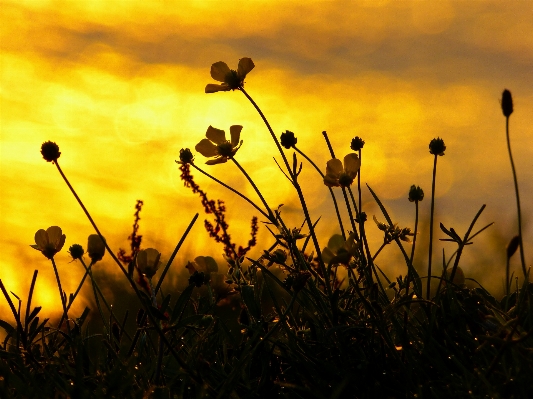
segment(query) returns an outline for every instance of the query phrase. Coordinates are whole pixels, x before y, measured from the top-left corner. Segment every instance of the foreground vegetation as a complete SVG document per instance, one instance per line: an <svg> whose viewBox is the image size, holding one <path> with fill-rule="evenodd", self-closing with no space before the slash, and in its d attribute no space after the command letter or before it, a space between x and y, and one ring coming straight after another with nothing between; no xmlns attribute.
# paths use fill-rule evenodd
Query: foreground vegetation
<svg viewBox="0 0 533 399"><path fill-rule="evenodd" d="M428 264L413 265L418 229L418 203L424 199L424 191L414 184L407 195L417 211L413 229L395 225L372 187L362 185L360 171L364 142L359 136L350 140L351 153L338 160L325 132L324 138L332 157L323 171L297 147L297 137L288 130L277 137L260 108L244 88L244 78L255 66L250 58L242 58L234 71L221 61L212 65L211 76L221 84L208 84L205 92L240 91L258 112L277 147L282 160L279 166L299 197L304 223L300 226L286 226L281 207L273 208L237 160L242 126L231 126L229 141L223 131L210 126L195 150L208 159L208 166L232 161L255 189L258 203L200 168L190 149L181 149L178 163L185 186L199 195L204 212L212 219L204 222L208 234L220 245L227 265L219 266L213 258L200 256L186 266L190 274L188 287L163 293L162 283L198 215L192 221L166 264L161 264L159 250L141 247L142 238L138 233L142 201L137 202L130 252L112 250L59 165L60 149L54 142L45 142L40 150L45 160L54 164L95 229L85 248L78 244L70 245L69 254L87 270L75 294L64 293L54 257L64 246L66 237L57 225L36 233L33 247L49 259L55 273L63 314L57 323L41 317L41 307L31 305L38 272L34 272L28 296L23 299L8 291L0 279L0 287L14 317L0 322L7 335L0 348L0 397L20 398L358 398L457 397L518 398L532 397L533 353L533 292L522 244L520 201L509 137L509 118L513 110L510 91L504 90L501 103L506 122L507 140L516 192L518 230L507 248L507 267L502 269L506 295L497 299L480 285L468 289L460 263L463 251L488 226L476 227L483 205L463 235L440 223L440 229L458 249L437 265L433 265L434 199L438 160L447 150L443 140L437 137L428 144L433 163ZM192 169L211 177L255 208L273 237L258 260L246 255L257 244L258 217L251 220L251 237L246 246L237 246L231 239L223 201L211 199L193 179ZM312 220L298 179L304 164L317 170L330 193L335 210L340 233L321 245L314 229L319 220ZM138 301L123 314L117 314L105 297L91 268L107 253L122 271ZM386 245L395 245L406 263L403 276L386 276L375 262ZM75 315L70 309L84 284L92 286L96 308ZM369 221L361 205L361 192L368 189L383 213ZM384 235L381 248L369 248L366 226L375 222ZM509 260L519 249L522 272L520 276L509 275ZM350 219L342 221L339 208L346 208ZM95 333L93 324L98 317L103 328ZM336 202L335 190L341 191L343 201ZM134 318L136 323L131 329L128 320Z"/></svg>

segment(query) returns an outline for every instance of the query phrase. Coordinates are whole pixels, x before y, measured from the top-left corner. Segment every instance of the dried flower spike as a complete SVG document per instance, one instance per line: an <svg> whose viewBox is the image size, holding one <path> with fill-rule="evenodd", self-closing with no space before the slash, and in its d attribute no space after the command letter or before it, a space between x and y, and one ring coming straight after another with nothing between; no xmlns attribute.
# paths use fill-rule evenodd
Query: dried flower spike
<svg viewBox="0 0 533 399"><path fill-rule="evenodd" d="M49 141L42 143L41 149L41 153L44 159L48 162L55 162L60 157L61 153L58 146L55 142Z"/></svg>
<svg viewBox="0 0 533 399"><path fill-rule="evenodd" d="M501 105L504 116L508 118L513 112L513 103L511 94L509 90L505 89L502 94L502 96Z"/></svg>

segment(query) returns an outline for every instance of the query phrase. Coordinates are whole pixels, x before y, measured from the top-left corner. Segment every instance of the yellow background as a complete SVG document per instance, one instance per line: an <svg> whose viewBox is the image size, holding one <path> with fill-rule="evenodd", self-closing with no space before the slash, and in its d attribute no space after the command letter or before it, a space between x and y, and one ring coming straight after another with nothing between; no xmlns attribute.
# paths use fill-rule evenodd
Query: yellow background
<svg viewBox="0 0 533 399"><path fill-rule="evenodd" d="M526 254L531 261L533 174L533 79L533 7L530 1L496 2L392 2L158 1L78 0L62 1L0 1L1 18L0 157L0 277L8 289L25 299L33 270L40 270L35 299L48 313L59 312L59 300L51 265L41 254L29 247L37 230L58 224L67 236L66 248L56 256L65 291L74 292L83 268L70 260L66 251L74 242L84 245L93 230L53 165L44 161L39 152L42 141L57 141L61 151L60 164L113 248L127 248L136 199L145 200L140 222L144 248L157 247L167 259L195 212L201 215L175 262L169 282L183 281L186 261L203 254L221 259L222 247L208 238L203 226L204 215L198 197L183 187L175 161L182 147L193 148L204 136L209 125L228 131L230 124L242 124L244 144L236 156L258 185L273 208L282 203L287 222L294 227L302 223L297 197L271 158L280 157L257 113L240 92L204 94L211 63L222 60L235 69L239 58L251 56L257 67L247 76L245 88L261 107L278 135L287 129L296 133L299 148L324 168L329 156L321 132L327 131L339 159L349 152L350 139L359 134L366 142L363 152L362 179L376 191L400 226L414 227L414 207L406 200L410 184L421 185L427 195L421 207L420 247L427 242L432 159L427 146L432 137L442 137L447 145L446 156L438 158L436 238L442 238L438 221L462 234L481 205L488 204L479 226L495 221L495 225L466 250L464 272L500 293L505 269L505 245L516 232L516 205L499 101L503 88L511 89L516 109L511 118L511 137L522 197ZM213 198L225 199L230 232L238 245L247 243L253 208L195 171L196 182ZM319 176L304 161L303 184L313 219L323 216L318 229L324 247L330 234L338 232L328 193ZM232 163L204 168L255 200L255 194ZM383 219L365 188L363 195L373 250L377 250L382 239L371 218ZM406 273L392 245L380 257L382 266L393 274ZM122 277L108 255L97 267L101 276ZM449 257L455 247L435 241L435 262L439 271L443 247ZM253 256L273 243L261 224L259 245ZM423 270L427 261L422 251L416 265ZM90 296L78 300L78 309L91 302ZM5 314L7 304L1 299L0 313ZM513 260L513 270L519 271L517 254ZM195 161L201 166L204 160L199 153Z"/></svg>

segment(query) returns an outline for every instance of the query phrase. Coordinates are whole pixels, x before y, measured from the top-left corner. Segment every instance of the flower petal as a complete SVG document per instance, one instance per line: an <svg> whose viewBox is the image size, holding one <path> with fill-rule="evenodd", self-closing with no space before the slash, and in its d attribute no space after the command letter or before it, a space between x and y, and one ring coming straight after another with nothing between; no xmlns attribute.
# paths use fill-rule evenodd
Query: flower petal
<svg viewBox="0 0 533 399"><path fill-rule="evenodd" d="M62 232L61 228L57 226L51 226L46 231L48 236L49 242L55 246L59 242L61 238Z"/></svg>
<svg viewBox="0 0 533 399"><path fill-rule="evenodd" d="M227 141L226 140L225 132L222 130L209 126L206 133L206 137L210 140L216 144L221 144Z"/></svg>
<svg viewBox="0 0 533 399"><path fill-rule="evenodd" d="M227 157L221 156L223 157L214 158L216 159L209 160L205 163L208 165L213 165L222 163L226 163L228 159Z"/></svg>
<svg viewBox="0 0 533 399"><path fill-rule="evenodd" d="M205 88L205 93L214 93L220 91L228 91L232 89L227 85L225 84L220 85L218 84L207 84Z"/></svg>
<svg viewBox="0 0 533 399"><path fill-rule="evenodd" d="M156 249L152 248L148 248L144 250L147 256L147 263L149 267L152 267L157 268L159 265L159 261L161 254Z"/></svg>
<svg viewBox="0 0 533 399"><path fill-rule="evenodd" d="M226 81L225 80L226 75L231 71L225 62L220 61L213 64L212 63L211 70L211 77L215 80L222 82Z"/></svg>
<svg viewBox="0 0 533 399"><path fill-rule="evenodd" d="M339 187L338 176L326 175L324 178L324 184L329 187Z"/></svg>
<svg viewBox="0 0 533 399"><path fill-rule="evenodd" d="M203 139L195 146L195 150L200 153L206 157L212 157L217 155L218 154L217 150L217 146L207 139Z"/></svg>
<svg viewBox="0 0 533 399"><path fill-rule="evenodd" d="M66 235L64 234L62 234L59 240L55 244L55 248L58 253L62 248L64 245L66 239Z"/></svg>
<svg viewBox="0 0 533 399"><path fill-rule="evenodd" d="M44 249L49 242L49 240L47 232L43 229L39 229L35 234L35 241L39 250L40 250Z"/></svg>
<svg viewBox="0 0 533 399"><path fill-rule="evenodd" d="M148 263L147 260L148 257L146 252L145 250L141 250L137 253L136 260L136 261L138 268L142 270L146 268Z"/></svg>
<svg viewBox="0 0 533 399"><path fill-rule="evenodd" d="M343 167L342 162L338 159L334 158L327 162L326 173L326 175L335 176L339 176L343 171Z"/></svg>
<svg viewBox="0 0 533 399"><path fill-rule="evenodd" d="M245 79L244 78L255 66L251 58L243 58L239 60L238 70L238 74L241 79Z"/></svg>
<svg viewBox="0 0 533 399"><path fill-rule="evenodd" d="M361 162L357 154L353 153L350 153L344 157L344 167L345 171L349 176L354 177L356 176L359 169L361 165Z"/></svg>
<svg viewBox="0 0 533 399"><path fill-rule="evenodd" d="M233 125L230 127L231 143L233 147L234 147L238 146L240 138L240 133L243 127L239 125Z"/></svg>

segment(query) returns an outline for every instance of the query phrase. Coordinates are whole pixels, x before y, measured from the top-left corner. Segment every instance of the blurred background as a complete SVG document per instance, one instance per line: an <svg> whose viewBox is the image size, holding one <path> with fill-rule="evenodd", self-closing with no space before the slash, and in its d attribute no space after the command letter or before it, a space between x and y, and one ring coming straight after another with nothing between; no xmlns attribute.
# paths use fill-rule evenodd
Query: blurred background
<svg viewBox="0 0 533 399"><path fill-rule="evenodd" d="M62 167L113 249L128 249L136 201L143 200L139 234L143 236L142 248L156 247L167 260L195 213L201 214L175 261L164 287L183 286L187 280L186 262L200 255L213 256L223 268L222 247L209 238L203 226L204 215L198 196L183 186L176 163L181 147L195 148L209 125L228 131L232 124L241 124L244 143L236 156L274 208L281 204L288 225L299 228L303 221L296 194L272 160L280 157L258 114L240 92L204 94L212 62L225 61L233 70L241 57L251 57L257 67L247 76L245 88L263 110L278 136L287 129L296 133L299 148L324 169L330 157L321 132L327 131L339 159L350 152L350 140L357 135L365 140L361 178L374 189L400 227L414 227L414 205L406 200L411 184L420 185L427 195L420 205L421 226L415 266L425 275L433 157L427 149L431 138L443 137L448 150L438 161L434 269L440 274L443 249L448 258L456 248L453 244L440 242L439 221L463 235L481 205L488 204L477 227L496 222L466 249L462 264L466 277L475 278L498 296L503 292L506 244L517 233L516 202L505 136L505 119L498 104L504 87L512 91L515 109L510 119L511 137L522 202L524 243L529 266L533 258L531 215L533 211L533 79L533 4L528 1L425 2L417 1L320 2L254 1L135 1L131 0L0 1L1 24L0 151L0 276L7 289L26 299L33 270L40 270L34 298L48 316L61 313L52 265L31 247L37 229L60 225L68 240L56 258L65 291L74 292L83 273L81 264L70 259L66 249L75 242L85 246L93 229L53 165L44 161L39 153L42 142L52 140L60 146ZM331 235L339 232L329 194L318 174L304 161L302 185L313 220L322 216L317 229L323 247ZM194 170L195 179L211 198L225 200L232 239L239 245L247 245L254 208ZM107 254L95 267L95 276L112 303L129 290L119 269ZM258 201L250 186L232 163L203 167L209 172ZM372 249L377 250L383 239L371 218L385 219L363 186L363 209L369 217L367 228ZM397 246L389 245L376 260L391 276L406 273ZM274 242L260 222L259 244L250 254L257 257ZM89 283L73 308L80 312L85 305L95 309ZM521 275L518 252L512 260L512 270ZM0 316L9 312L5 299L1 299ZM202 167L205 158L197 153L196 162Z"/></svg>

